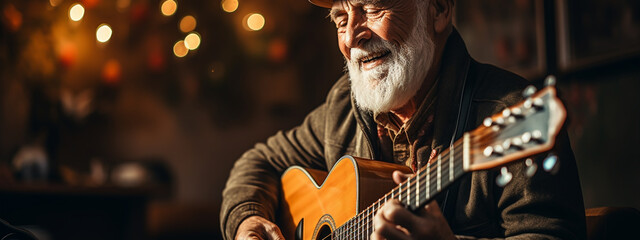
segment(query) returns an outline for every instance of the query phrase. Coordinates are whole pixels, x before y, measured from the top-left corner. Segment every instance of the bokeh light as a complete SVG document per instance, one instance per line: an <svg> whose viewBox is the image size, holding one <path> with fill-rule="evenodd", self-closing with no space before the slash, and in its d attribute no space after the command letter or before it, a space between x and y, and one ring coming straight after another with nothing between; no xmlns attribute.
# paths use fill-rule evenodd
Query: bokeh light
<svg viewBox="0 0 640 240"><path fill-rule="evenodd" d="M195 33L191 33L186 36L184 42L185 47L190 50L194 50L198 48L201 42L201 38L200 38L199 34L194 32Z"/></svg>
<svg viewBox="0 0 640 240"><path fill-rule="evenodd" d="M237 0L222 0L221 2L221 6L224 11L230 13L235 11L238 9L239 3Z"/></svg>
<svg viewBox="0 0 640 240"><path fill-rule="evenodd" d="M109 41L112 35L112 31L111 27L107 24L101 24L97 29L96 34L96 38L98 41L103 43Z"/></svg>
<svg viewBox="0 0 640 240"><path fill-rule="evenodd" d="M187 32L193 31L196 27L197 23L195 18L193 16L189 15L182 18L179 24L179 27L181 31L186 33Z"/></svg>
<svg viewBox="0 0 640 240"><path fill-rule="evenodd" d="M174 55L178 57L183 57L187 55L188 51L187 47L185 45L183 40L178 40L180 41L176 42L173 48Z"/></svg>
<svg viewBox="0 0 640 240"><path fill-rule="evenodd" d="M261 30L264 26L266 21L265 20L265 19L261 14L257 13L252 13L246 16L249 16L247 17L246 18L246 25L250 30L255 31Z"/></svg>
<svg viewBox="0 0 640 240"><path fill-rule="evenodd" d="M119 10L123 10L129 7L131 3L131 0L117 0L116 3L116 5Z"/></svg>
<svg viewBox="0 0 640 240"><path fill-rule="evenodd" d="M19 30L22 25L23 21L22 13L12 4L10 3L4 7L3 11L4 15L2 20L5 20L4 23L8 26L11 31L15 32Z"/></svg>
<svg viewBox="0 0 640 240"><path fill-rule="evenodd" d="M85 11L84 7L80 4L79 3L72 5L72 6L69 11L69 16L71 20L75 21L79 21L83 18Z"/></svg>
<svg viewBox="0 0 640 240"><path fill-rule="evenodd" d="M163 2L161 6L161 11L163 15L168 16L174 15L177 9L177 3L173 0L167 0Z"/></svg>
<svg viewBox="0 0 640 240"><path fill-rule="evenodd" d="M111 59L106 62L106 63L103 68L102 75L103 81L108 84L116 84L120 81L122 72L121 68L121 64L116 60L115 59Z"/></svg>
<svg viewBox="0 0 640 240"><path fill-rule="evenodd" d="M54 7L58 6L63 0L50 0L50 5Z"/></svg>

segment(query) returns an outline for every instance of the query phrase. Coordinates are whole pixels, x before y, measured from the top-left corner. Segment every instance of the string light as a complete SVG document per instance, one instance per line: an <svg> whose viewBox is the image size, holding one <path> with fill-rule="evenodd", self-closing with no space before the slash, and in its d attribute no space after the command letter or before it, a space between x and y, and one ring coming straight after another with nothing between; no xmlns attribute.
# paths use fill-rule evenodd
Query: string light
<svg viewBox="0 0 640 240"><path fill-rule="evenodd" d="M221 2L221 6L224 11L230 13L235 11L238 9L239 3L237 0L222 0Z"/></svg>
<svg viewBox="0 0 640 240"><path fill-rule="evenodd" d="M174 44L173 51L174 55L178 57L183 57L187 55L188 51L188 50L185 45L183 40L180 40Z"/></svg>
<svg viewBox="0 0 640 240"><path fill-rule="evenodd" d="M195 33L191 33L186 36L184 42L185 47L190 50L194 50L198 48L201 42L201 38L200 38L199 34Z"/></svg>
<svg viewBox="0 0 640 240"><path fill-rule="evenodd" d="M111 37L112 33L112 31L111 27L107 24L101 24L97 29L96 33L96 37L98 41L103 43L109 41Z"/></svg>
<svg viewBox="0 0 640 240"><path fill-rule="evenodd" d="M83 18L85 11L84 7L80 4L79 3L72 5L72 6L69 11L69 16L72 21L79 21Z"/></svg>
<svg viewBox="0 0 640 240"><path fill-rule="evenodd" d="M260 30L264 27L265 23L265 19L261 14L257 13L253 13L246 16L246 26L247 26L249 30L256 31Z"/></svg>
<svg viewBox="0 0 640 240"><path fill-rule="evenodd" d="M119 10L123 10L129 7L130 5L130 1L132 0L117 0L116 3L116 5Z"/></svg>
<svg viewBox="0 0 640 240"><path fill-rule="evenodd" d="M54 7L58 6L62 1L63 0L50 0L50 5Z"/></svg>
<svg viewBox="0 0 640 240"><path fill-rule="evenodd" d="M179 27L181 31L186 33L187 32L193 31L196 27L197 23L195 18L193 16L189 15L184 17L183 17L181 21L180 22Z"/></svg>
<svg viewBox="0 0 640 240"><path fill-rule="evenodd" d="M167 0L163 2L161 6L161 11L163 15L168 16L174 15L177 9L177 3L173 0Z"/></svg>

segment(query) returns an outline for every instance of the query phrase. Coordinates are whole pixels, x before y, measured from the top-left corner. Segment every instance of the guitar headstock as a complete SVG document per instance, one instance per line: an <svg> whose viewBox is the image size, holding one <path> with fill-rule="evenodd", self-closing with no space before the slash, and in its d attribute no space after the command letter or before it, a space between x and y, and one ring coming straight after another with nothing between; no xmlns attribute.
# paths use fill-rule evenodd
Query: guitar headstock
<svg viewBox="0 0 640 240"><path fill-rule="evenodd" d="M469 155L465 170L471 171L489 169L551 149L555 143L555 138L564 123L566 116L566 110L556 95L555 78L548 76L546 87L535 93L535 88L530 86L525 91L526 100L504 110L500 113L484 120L483 125L468 133L469 141Z"/></svg>

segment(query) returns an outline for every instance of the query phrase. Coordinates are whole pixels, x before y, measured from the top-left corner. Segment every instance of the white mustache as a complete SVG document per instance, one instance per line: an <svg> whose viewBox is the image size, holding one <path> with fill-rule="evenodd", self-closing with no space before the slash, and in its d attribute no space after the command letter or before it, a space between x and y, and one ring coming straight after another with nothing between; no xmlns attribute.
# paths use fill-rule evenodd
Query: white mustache
<svg viewBox="0 0 640 240"><path fill-rule="evenodd" d="M390 51L393 47L390 42L380 39L372 39L360 48L350 48L350 57L352 62L358 63L369 56L380 53Z"/></svg>

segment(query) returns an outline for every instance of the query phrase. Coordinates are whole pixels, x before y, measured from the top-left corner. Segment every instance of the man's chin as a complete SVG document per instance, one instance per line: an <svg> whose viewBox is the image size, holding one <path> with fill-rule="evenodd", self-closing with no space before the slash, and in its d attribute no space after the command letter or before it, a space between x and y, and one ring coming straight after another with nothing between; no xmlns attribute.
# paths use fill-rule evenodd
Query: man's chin
<svg viewBox="0 0 640 240"><path fill-rule="evenodd" d="M372 88L371 90L376 87L387 78L388 72L386 71L375 71L372 70L368 71L362 71L360 76L361 80L366 82Z"/></svg>

